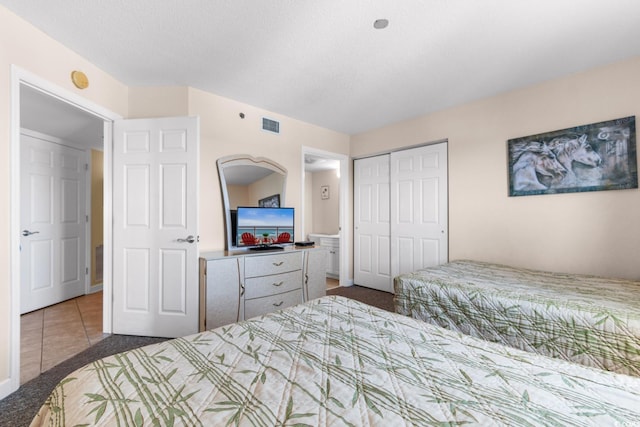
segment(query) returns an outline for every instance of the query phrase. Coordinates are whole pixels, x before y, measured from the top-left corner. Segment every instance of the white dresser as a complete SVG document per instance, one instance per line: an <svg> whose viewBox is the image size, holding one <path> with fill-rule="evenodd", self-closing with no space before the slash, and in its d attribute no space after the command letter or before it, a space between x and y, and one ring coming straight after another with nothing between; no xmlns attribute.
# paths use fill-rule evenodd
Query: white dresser
<svg viewBox="0 0 640 427"><path fill-rule="evenodd" d="M315 245L326 249L328 254L327 257L327 276L334 278L339 278L340 270L340 244L339 235L317 234L309 234L309 240L315 242Z"/></svg>
<svg viewBox="0 0 640 427"><path fill-rule="evenodd" d="M202 253L200 259L200 330L210 329L260 315L326 295L326 270L327 250L319 246L300 248L288 247L282 251L253 252L249 251L235 252L212 252Z"/></svg>

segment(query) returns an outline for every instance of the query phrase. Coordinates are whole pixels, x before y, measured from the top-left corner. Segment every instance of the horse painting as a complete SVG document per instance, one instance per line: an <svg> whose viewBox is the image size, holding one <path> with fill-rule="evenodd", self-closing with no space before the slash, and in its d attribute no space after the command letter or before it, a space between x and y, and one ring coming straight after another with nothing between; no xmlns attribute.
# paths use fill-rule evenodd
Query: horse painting
<svg viewBox="0 0 640 427"><path fill-rule="evenodd" d="M638 188L635 128L635 116L623 118L523 137L508 140L509 195L514 196Z"/></svg>
<svg viewBox="0 0 640 427"><path fill-rule="evenodd" d="M574 162L582 166L590 168L598 168L602 163L602 159L600 155L594 151L591 145L587 142L588 138L586 134L578 136L563 136L552 139L548 144L549 148L554 152L558 161L563 165L567 172L560 183L558 183L558 187L567 187L582 184L594 184L601 178L601 174L596 170L580 174L579 178L574 167Z"/></svg>
<svg viewBox="0 0 640 427"><path fill-rule="evenodd" d="M512 153L512 161L513 189L517 191L548 190L548 185L543 184L540 177L545 177L551 180L556 180L560 179L565 175L566 171L565 167L559 162L551 149L545 144L538 142L531 142L516 148Z"/></svg>
<svg viewBox="0 0 640 427"><path fill-rule="evenodd" d="M606 166L612 171L611 175L615 177L629 175L628 146L628 141L630 137L630 131L629 127L616 125L612 126L600 127L597 136L597 140L605 144L605 150L607 157Z"/></svg>
<svg viewBox="0 0 640 427"><path fill-rule="evenodd" d="M555 138L548 143L549 147L554 153L559 162L569 171L573 171L573 162L577 162L590 167L597 167L602 163L602 159L599 154L594 151L592 147L587 141L587 135L584 134L578 137L566 137L566 136Z"/></svg>

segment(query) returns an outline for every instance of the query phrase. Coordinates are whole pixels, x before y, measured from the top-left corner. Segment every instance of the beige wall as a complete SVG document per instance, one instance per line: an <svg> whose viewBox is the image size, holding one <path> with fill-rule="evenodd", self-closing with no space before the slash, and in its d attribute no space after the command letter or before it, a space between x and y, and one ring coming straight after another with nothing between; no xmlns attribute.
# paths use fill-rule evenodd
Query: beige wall
<svg viewBox="0 0 640 427"><path fill-rule="evenodd" d="M0 348L0 389L5 390L9 373L11 347L5 343L10 343L11 318L10 267L10 161L11 157L10 142L11 65L15 64L20 68L63 88L107 109L123 116L127 116L127 106L128 88L76 54L53 40L0 5L0 172L0 224L4 224L0 229L0 340L3 344ZM73 86L70 79L70 73L74 70L81 70L88 76L90 83L88 88L81 91Z"/></svg>
<svg viewBox="0 0 640 427"><path fill-rule="evenodd" d="M229 202L229 209L235 210L239 206L250 206L254 204L250 203L249 191L249 187L245 185L231 185L227 184L227 191Z"/></svg>
<svg viewBox="0 0 640 427"><path fill-rule="evenodd" d="M132 119L139 118L188 116L188 99L189 91L187 87L182 86L176 87L129 87L129 113L127 118Z"/></svg>
<svg viewBox="0 0 640 427"><path fill-rule="evenodd" d="M347 155L349 150L349 136L302 122L222 97L195 89L189 87L189 115L200 117L201 136L200 147L200 250L219 250L224 248L224 222L222 200L216 162L218 158L234 154L249 154L253 156L270 158L285 167L288 172L286 194L286 201L281 201L281 205L296 208L296 240L303 240L300 211L303 207L302 194L302 146L310 147ZM265 115L280 122L281 135L275 135L261 130L261 118ZM240 111L245 114L244 120L239 117Z"/></svg>
<svg viewBox="0 0 640 427"><path fill-rule="evenodd" d="M312 177L312 225L310 233L327 234L337 234L339 230L340 182L335 170L320 171L310 174ZM329 199L321 199L321 187L326 185L330 187Z"/></svg>
<svg viewBox="0 0 640 427"><path fill-rule="evenodd" d="M276 173L272 173L264 178L257 181L248 186L249 197L250 203L243 206L258 206L257 201L267 197L272 196L277 194L281 196L280 205L282 207L288 207L282 199L282 176Z"/></svg>
<svg viewBox="0 0 640 427"><path fill-rule="evenodd" d="M350 154L356 157L400 147L445 139L449 140L449 239L451 260L464 258L491 261L534 268L640 279L640 220L640 193L639 189L518 197L508 197L506 143L508 139L634 115L640 116L640 57L630 60L438 112L352 137Z"/></svg>

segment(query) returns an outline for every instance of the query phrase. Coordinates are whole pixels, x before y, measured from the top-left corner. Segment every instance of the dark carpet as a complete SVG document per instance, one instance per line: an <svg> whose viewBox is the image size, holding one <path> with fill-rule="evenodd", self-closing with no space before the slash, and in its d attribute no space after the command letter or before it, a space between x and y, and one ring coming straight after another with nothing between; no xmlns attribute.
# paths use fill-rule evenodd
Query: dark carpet
<svg viewBox="0 0 640 427"><path fill-rule="evenodd" d="M333 289L327 291L327 295L338 295L357 300L359 301L388 311L395 312L393 301L393 294L355 285L350 287L341 287Z"/></svg>
<svg viewBox="0 0 640 427"><path fill-rule="evenodd" d="M17 427L28 426L35 415L57 383L66 376L77 369L97 359L146 345L152 344L166 340L165 338L159 338L116 335L111 335L86 350L43 373L38 377L20 386L17 391L0 401L0 426L6 426ZM334 288L328 291L326 295L338 295L357 300L370 305L389 311L394 311L393 302L393 294L358 286Z"/></svg>

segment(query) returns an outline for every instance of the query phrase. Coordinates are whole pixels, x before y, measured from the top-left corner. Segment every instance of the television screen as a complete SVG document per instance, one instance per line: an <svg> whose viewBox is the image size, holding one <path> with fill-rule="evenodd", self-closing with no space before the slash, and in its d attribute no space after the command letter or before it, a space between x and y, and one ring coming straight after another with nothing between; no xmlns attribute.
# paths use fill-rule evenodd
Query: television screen
<svg viewBox="0 0 640 427"><path fill-rule="evenodd" d="M236 237L237 247L248 247L264 245L281 244L289 244L294 242L294 208L249 207L238 207L236 217L237 224Z"/></svg>

